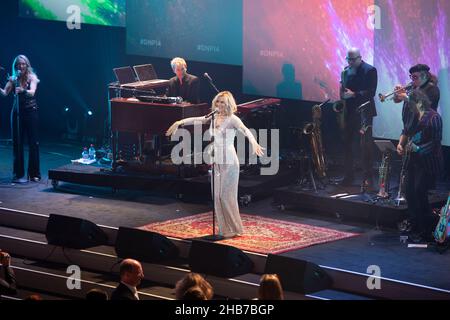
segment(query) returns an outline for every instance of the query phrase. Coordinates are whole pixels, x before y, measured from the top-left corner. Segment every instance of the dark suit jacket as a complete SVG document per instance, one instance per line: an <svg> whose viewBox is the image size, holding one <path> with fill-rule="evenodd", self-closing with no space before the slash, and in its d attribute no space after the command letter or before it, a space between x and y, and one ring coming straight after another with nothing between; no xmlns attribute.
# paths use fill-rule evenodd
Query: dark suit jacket
<svg viewBox="0 0 450 320"><path fill-rule="evenodd" d="M191 103L196 104L200 102L199 97L199 88L200 82L198 77L188 74L183 77L183 81L182 85L176 76L170 79L168 87L166 93L167 96L175 97L179 96L183 98L183 100Z"/></svg>
<svg viewBox="0 0 450 320"><path fill-rule="evenodd" d="M133 293L127 286L122 283L120 283L116 289L113 292L111 296L111 300L137 300Z"/></svg>
<svg viewBox="0 0 450 320"><path fill-rule="evenodd" d="M346 100L348 109L349 112L353 112L362 104L370 100L370 104L364 108L363 116L371 118L377 115L374 98L376 94L378 77L377 79L377 69L363 61L362 62L355 74L349 75L349 69L345 70L344 78L346 81L342 86L349 89L356 93L356 98L351 98Z"/></svg>
<svg viewBox="0 0 450 320"><path fill-rule="evenodd" d="M10 267L6 267L2 266L1 268L0 279L0 295L13 295L17 294L16 281L15 275L13 269Z"/></svg>

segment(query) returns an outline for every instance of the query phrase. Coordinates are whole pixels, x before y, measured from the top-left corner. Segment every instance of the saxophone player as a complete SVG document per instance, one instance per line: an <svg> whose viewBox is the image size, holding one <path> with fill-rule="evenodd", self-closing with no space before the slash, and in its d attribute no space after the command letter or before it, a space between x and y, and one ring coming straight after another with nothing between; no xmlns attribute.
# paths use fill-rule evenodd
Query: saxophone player
<svg viewBox="0 0 450 320"><path fill-rule="evenodd" d="M374 99L377 88L377 72L376 68L363 61L359 49L353 48L348 50L346 58L348 65L342 73L340 92L341 99L345 101L346 108L345 125L343 129L344 151L344 167L345 171L344 176L343 185L351 185L354 178L352 145L356 136L359 137L361 149L361 156L363 175L363 182L361 187L366 190L373 185L372 167L373 163L372 156L373 144L372 129L373 119L376 115L376 111ZM358 110L360 105L370 102L363 109Z"/></svg>

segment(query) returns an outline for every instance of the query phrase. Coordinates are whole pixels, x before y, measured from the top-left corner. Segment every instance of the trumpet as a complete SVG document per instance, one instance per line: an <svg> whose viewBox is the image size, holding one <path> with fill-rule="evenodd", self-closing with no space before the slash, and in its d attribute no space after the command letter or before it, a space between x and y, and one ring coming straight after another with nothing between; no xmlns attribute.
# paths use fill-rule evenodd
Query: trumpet
<svg viewBox="0 0 450 320"><path fill-rule="evenodd" d="M402 87L390 93L384 95L380 93L378 95L381 102L385 102L387 100L393 99L393 96L403 91L407 91L405 92L409 95L410 93L413 89L413 81L405 86Z"/></svg>

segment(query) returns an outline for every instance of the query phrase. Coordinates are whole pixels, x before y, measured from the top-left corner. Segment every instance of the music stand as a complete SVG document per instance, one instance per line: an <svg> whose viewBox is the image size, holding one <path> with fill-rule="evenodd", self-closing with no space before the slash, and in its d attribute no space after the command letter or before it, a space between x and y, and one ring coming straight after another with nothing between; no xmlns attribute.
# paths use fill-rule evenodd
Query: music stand
<svg viewBox="0 0 450 320"><path fill-rule="evenodd" d="M389 140L375 140L374 142L377 147L380 151L381 153L385 153L390 151L395 152L396 152L396 148L394 144Z"/></svg>
<svg viewBox="0 0 450 320"><path fill-rule="evenodd" d="M17 136L16 140L17 146L17 156L19 160L18 159L19 164L22 160L22 165L24 165L23 152L23 145L21 149L21 147L22 141L21 143L22 138L21 136L20 113L20 107L19 94L15 92L15 91L18 87L22 87L19 79L21 75L20 76L20 71L19 71L14 82L14 97L13 109L15 109L16 113L16 133L15 133ZM28 182L28 178L27 180L24 176L22 177L13 177L13 183L24 184ZM14 138L13 140L13 146L14 144Z"/></svg>

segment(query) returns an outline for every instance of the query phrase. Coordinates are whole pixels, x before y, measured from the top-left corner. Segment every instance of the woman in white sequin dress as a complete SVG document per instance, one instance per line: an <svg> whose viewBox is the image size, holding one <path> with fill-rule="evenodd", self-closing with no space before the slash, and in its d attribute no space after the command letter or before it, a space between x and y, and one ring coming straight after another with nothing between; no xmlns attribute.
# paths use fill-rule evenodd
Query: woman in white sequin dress
<svg viewBox="0 0 450 320"><path fill-rule="evenodd" d="M215 121L215 129L213 132L211 123L210 129L214 134L214 153L215 157L214 162L215 175L214 184L215 195L214 199L217 223L219 230L219 235L228 238L238 236L243 234L243 227L239 211L238 200L238 186L240 166L237 154L234 145L236 131L239 130L248 138L254 154L262 157L264 148L259 145L251 132L235 114L237 108L235 100L232 94L227 91L218 93L212 103L212 111L218 111ZM177 121L168 129L166 135L171 136L177 130L180 125L193 125L194 123L205 124L211 121L211 118L199 117L193 117Z"/></svg>

